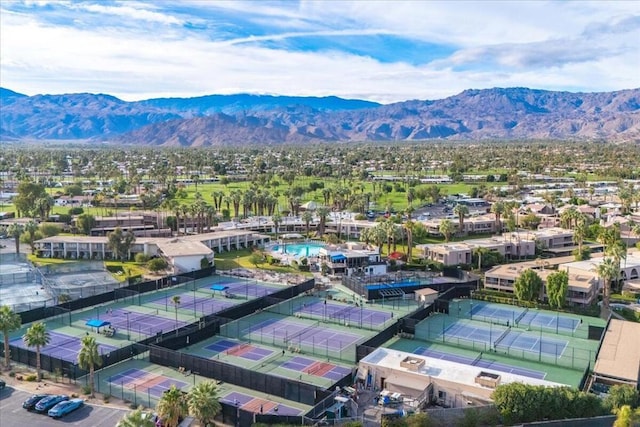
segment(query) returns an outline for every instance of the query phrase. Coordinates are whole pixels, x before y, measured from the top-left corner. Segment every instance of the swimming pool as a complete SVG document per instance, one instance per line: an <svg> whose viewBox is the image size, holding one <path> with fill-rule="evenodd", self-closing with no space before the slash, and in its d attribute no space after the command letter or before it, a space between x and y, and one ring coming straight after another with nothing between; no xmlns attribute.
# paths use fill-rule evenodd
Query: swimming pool
<svg viewBox="0 0 640 427"><path fill-rule="evenodd" d="M325 246L320 243L315 243L295 243L279 245L275 245L271 248L272 252L280 253L284 253L295 256L296 258L314 256L318 256L320 249Z"/></svg>

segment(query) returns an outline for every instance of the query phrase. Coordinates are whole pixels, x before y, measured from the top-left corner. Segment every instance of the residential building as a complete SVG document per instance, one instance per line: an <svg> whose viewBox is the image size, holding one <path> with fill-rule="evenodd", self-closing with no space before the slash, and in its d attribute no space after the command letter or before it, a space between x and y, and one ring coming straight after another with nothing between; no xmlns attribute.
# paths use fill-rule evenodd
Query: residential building
<svg viewBox="0 0 640 427"><path fill-rule="evenodd" d="M599 350L597 356L593 371L593 375L595 382L611 386L613 385L624 384L632 385L636 390L640 385L640 351L638 351L638 337L640 337L640 323L621 320L612 318L607 325L606 332Z"/></svg>

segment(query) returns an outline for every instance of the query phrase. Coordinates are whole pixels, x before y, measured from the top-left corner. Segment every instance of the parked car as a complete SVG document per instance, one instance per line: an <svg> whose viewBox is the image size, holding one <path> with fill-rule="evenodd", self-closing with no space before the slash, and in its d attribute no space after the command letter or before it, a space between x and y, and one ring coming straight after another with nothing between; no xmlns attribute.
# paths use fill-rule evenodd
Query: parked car
<svg viewBox="0 0 640 427"><path fill-rule="evenodd" d="M4 380L0 380L0 390L4 389L6 386L6 382Z"/></svg>
<svg viewBox="0 0 640 427"><path fill-rule="evenodd" d="M81 399L72 399L70 400L62 401L49 410L48 413L49 416L55 418L59 418L64 416L78 409L84 405L84 401Z"/></svg>
<svg viewBox="0 0 640 427"><path fill-rule="evenodd" d="M59 403L65 401L69 399L69 397L65 395L51 395L44 398L38 402L35 406L35 411L40 413L44 413Z"/></svg>
<svg viewBox="0 0 640 427"><path fill-rule="evenodd" d="M43 399L50 396L52 396L48 394L37 394L30 397L25 401L23 403L23 408L29 410L34 410L37 403Z"/></svg>

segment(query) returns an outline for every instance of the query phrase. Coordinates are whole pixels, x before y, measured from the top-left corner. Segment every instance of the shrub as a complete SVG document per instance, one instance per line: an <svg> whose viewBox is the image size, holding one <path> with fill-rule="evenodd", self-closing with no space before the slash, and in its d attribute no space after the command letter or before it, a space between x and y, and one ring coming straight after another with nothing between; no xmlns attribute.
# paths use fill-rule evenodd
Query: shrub
<svg viewBox="0 0 640 427"><path fill-rule="evenodd" d="M84 213L84 212L83 208L79 207L74 207L69 209L68 213L73 216L74 215L80 215Z"/></svg>
<svg viewBox="0 0 640 427"><path fill-rule="evenodd" d="M81 390L82 394L86 395L90 395L91 393L91 387L88 385L83 385L81 388Z"/></svg>
<svg viewBox="0 0 640 427"><path fill-rule="evenodd" d="M109 403L111 396L112 395L106 394L103 397L103 402L105 403Z"/></svg>
<svg viewBox="0 0 640 427"><path fill-rule="evenodd" d="M151 271L156 272L167 268L167 263L164 259L160 258L155 258L150 260L147 264L147 266Z"/></svg>
<svg viewBox="0 0 640 427"><path fill-rule="evenodd" d="M14 378L16 375L17 374L13 371L10 371L9 373L9 377Z"/></svg>
<svg viewBox="0 0 640 427"><path fill-rule="evenodd" d="M61 230L60 226L48 223L45 224L41 224L39 228L40 234L41 232L44 237L50 237L58 235L61 231Z"/></svg>
<svg viewBox="0 0 640 427"><path fill-rule="evenodd" d="M37 375L35 374L28 374L24 379L29 382L35 382L37 379Z"/></svg>
<svg viewBox="0 0 640 427"><path fill-rule="evenodd" d="M143 264L149 261L149 256L143 253L137 253L135 256L135 262Z"/></svg>

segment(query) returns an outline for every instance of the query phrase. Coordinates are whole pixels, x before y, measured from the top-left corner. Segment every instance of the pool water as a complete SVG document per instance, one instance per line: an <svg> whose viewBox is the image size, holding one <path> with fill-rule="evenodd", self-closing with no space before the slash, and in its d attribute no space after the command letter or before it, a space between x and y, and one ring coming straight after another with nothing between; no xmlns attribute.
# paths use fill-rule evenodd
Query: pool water
<svg viewBox="0 0 640 427"><path fill-rule="evenodd" d="M293 256L297 258L301 257L318 256L320 250L324 245L317 243L291 243L293 244L276 245L272 247L272 252L281 253L285 253Z"/></svg>

